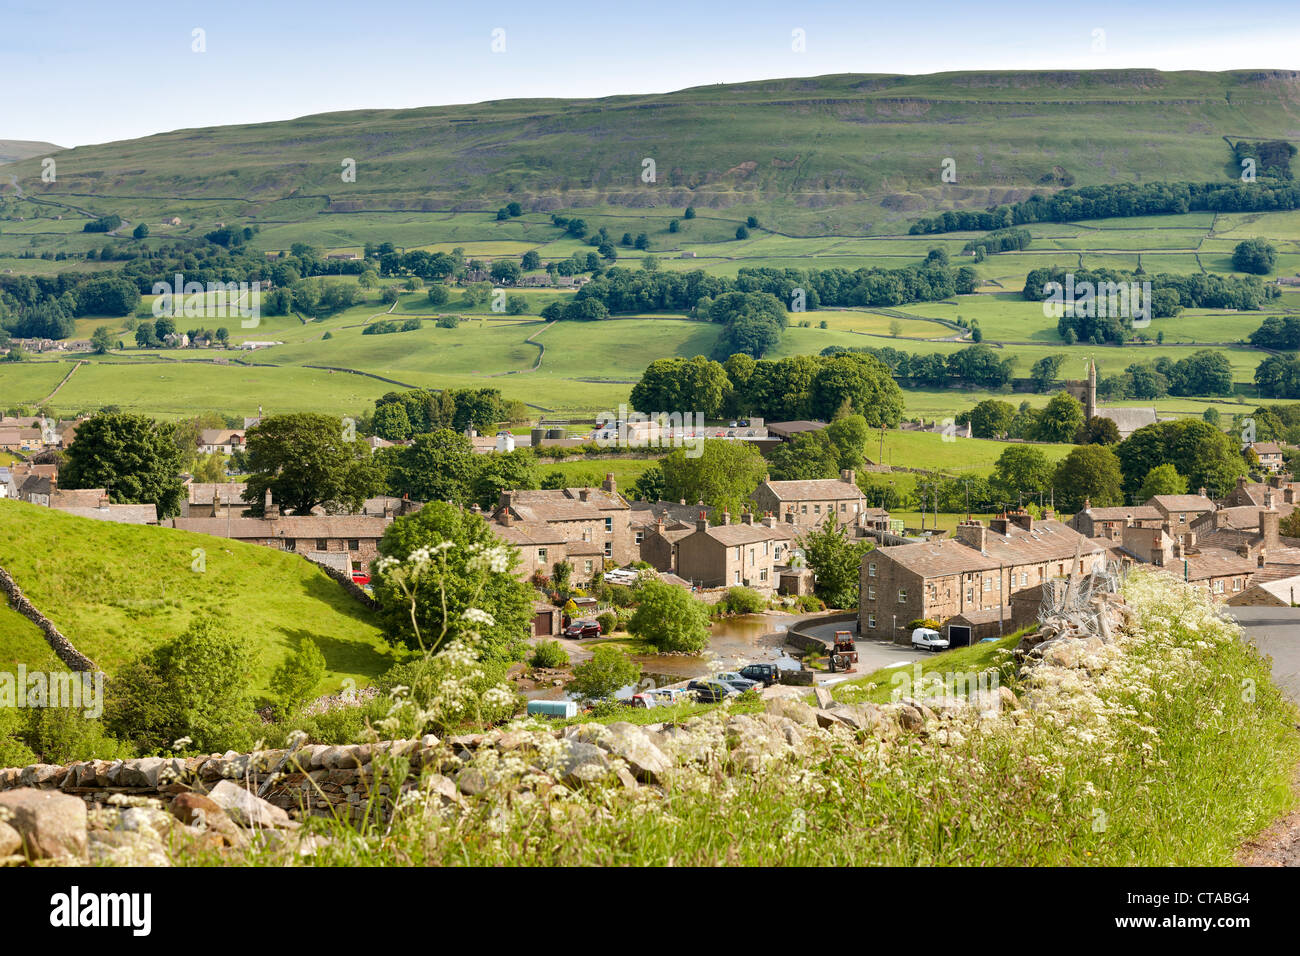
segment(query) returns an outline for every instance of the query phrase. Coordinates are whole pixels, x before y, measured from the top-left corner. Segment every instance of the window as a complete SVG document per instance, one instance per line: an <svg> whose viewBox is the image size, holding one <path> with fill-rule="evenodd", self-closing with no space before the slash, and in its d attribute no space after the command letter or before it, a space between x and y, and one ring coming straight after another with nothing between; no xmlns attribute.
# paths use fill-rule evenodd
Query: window
<svg viewBox="0 0 1300 956"><path fill-rule="evenodd" d="M612 517L607 517L604 519L605 525L605 529L606 533L612 533L613 529L613 524Z"/></svg>
<svg viewBox="0 0 1300 956"><path fill-rule="evenodd" d="M847 502L840 502L840 512L843 513L847 512ZM856 505L855 510L856 512Z"/></svg>
<svg viewBox="0 0 1300 956"><path fill-rule="evenodd" d="M985 576L983 582L983 591L991 591L992 587L993 581L991 576Z"/></svg>
<svg viewBox="0 0 1300 956"><path fill-rule="evenodd" d="M1224 582L1221 580L1215 580L1213 583L1213 593L1218 594L1224 593L1225 589Z"/></svg>
<svg viewBox="0 0 1300 956"><path fill-rule="evenodd" d="M974 600L974 592L973 588L967 588L966 593L966 601L971 604Z"/></svg>
<svg viewBox="0 0 1300 956"><path fill-rule="evenodd" d="M290 551L296 551L297 544L296 539L285 539L284 544L285 550Z"/></svg>
<svg viewBox="0 0 1300 956"><path fill-rule="evenodd" d="M814 507L814 513L819 515L821 512L821 505L817 503Z"/></svg>
<svg viewBox="0 0 1300 956"><path fill-rule="evenodd" d="M768 580L768 573L766 569L760 570L759 580L764 582Z"/></svg>
<svg viewBox="0 0 1300 956"><path fill-rule="evenodd" d="M1021 573L1021 586L1027 586L1029 579L1029 575L1027 571Z"/></svg>
<svg viewBox="0 0 1300 956"><path fill-rule="evenodd" d="M737 546L734 550L736 555L734 555L736 560L741 560L742 551L741 547Z"/></svg>
<svg viewBox="0 0 1300 956"><path fill-rule="evenodd" d="M874 585L868 585L868 599L874 601L876 598L875 589Z"/></svg>
<svg viewBox="0 0 1300 956"><path fill-rule="evenodd" d="M805 515L808 513L808 507L806 503L801 505L801 513Z"/></svg>
<svg viewBox="0 0 1300 956"><path fill-rule="evenodd" d="M750 548L749 553L749 561L751 564L755 563L756 557L756 548Z"/></svg>
<svg viewBox="0 0 1300 956"><path fill-rule="evenodd" d="M1238 592L1242 590L1242 579L1238 578L1233 578L1233 591Z"/></svg>
<svg viewBox="0 0 1300 956"><path fill-rule="evenodd" d="M868 615L868 627L874 629L876 626L876 619L875 615Z"/></svg>
<svg viewBox="0 0 1300 956"><path fill-rule="evenodd" d="M605 557L608 558L612 557L612 542L605 542L603 552Z"/></svg>
<svg viewBox="0 0 1300 956"><path fill-rule="evenodd" d="M644 531L637 531L634 536L636 545L642 544L644 537Z"/></svg>
<svg viewBox="0 0 1300 956"><path fill-rule="evenodd" d="M537 557L539 562L545 562L547 559L548 552L546 548L539 548L537 553Z"/></svg>
<svg viewBox="0 0 1300 956"><path fill-rule="evenodd" d="M734 584L741 584L741 573L738 569L734 573Z"/></svg>
<svg viewBox="0 0 1300 956"><path fill-rule="evenodd" d="M868 577L876 577L876 565L873 563L869 563L868 568Z"/></svg>
<svg viewBox="0 0 1300 956"><path fill-rule="evenodd" d="M328 539L316 539L316 550L321 551L328 551Z"/></svg>
<svg viewBox="0 0 1300 956"><path fill-rule="evenodd" d="M348 539L348 549L351 551L355 551L359 550L359 539Z"/></svg>
<svg viewBox="0 0 1300 956"><path fill-rule="evenodd" d="M590 575L593 570L593 560L586 560L584 563L584 570L586 574Z"/></svg>
<svg viewBox="0 0 1300 956"><path fill-rule="evenodd" d="M906 601L907 592L905 588L900 588L898 591L898 603L905 603Z"/></svg>

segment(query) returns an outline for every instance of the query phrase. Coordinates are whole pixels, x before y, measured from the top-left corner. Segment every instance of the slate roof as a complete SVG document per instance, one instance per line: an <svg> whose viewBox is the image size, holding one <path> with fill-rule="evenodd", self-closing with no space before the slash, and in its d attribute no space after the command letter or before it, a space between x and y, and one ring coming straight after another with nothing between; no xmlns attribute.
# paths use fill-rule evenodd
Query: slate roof
<svg viewBox="0 0 1300 956"><path fill-rule="evenodd" d="M768 488L778 500L785 501L820 500L849 498L860 499L866 497L857 486L837 478L796 481L765 481L759 486Z"/></svg>
<svg viewBox="0 0 1300 956"><path fill-rule="evenodd" d="M62 513L81 517L118 523L143 525L159 523L155 504L110 504L106 510L96 507L65 507L56 509Z"/></svg>
<svg viewBox="0 0 1300 956"><path fill-rule="evenodd" d="M1183 494L1185 495L1156 495L1146 503L1168 512L1203 511L1215 511L1215 504L1209 499L1201 495Z"/></svg>
<svg viewBox="0 0 1300 956"><path fill-rule="evenodd" d="M303 538L381 538L391 521L382 517L359 515L327 516L309 515L300 516L291 515L268 519L233 517L195 517L170 519L170 526L183 530L237 539Z"/></svg>
<svg viewBox="0 0 1300 956"><path fill-rule="evenodd" d="M1035 521L1033 532L1009 523L1006 535L987 529L984 554L954 538L879 548L864 556L864 561L870 560L873 555L882 555L923 576L928 577L995 569L1003 567L1072 559L1082 542L1081 554L1087 556L1108 550L1059 521L1051 519Z"/></svg>
<svg viewBox="0 0 1300 956"><path fill-rule="evenodd" d="M187 483L188 499L189 504L211 504L215 493L220 496L221 504L246 506L241 494L247 489L247 484L243 482L223 482L217 483L192 481Z"/></svg>

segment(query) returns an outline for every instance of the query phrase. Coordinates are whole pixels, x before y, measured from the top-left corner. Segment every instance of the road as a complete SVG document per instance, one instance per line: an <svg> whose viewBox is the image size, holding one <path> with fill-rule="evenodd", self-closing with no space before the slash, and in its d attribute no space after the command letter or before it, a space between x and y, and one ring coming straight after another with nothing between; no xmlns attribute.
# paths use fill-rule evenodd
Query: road
<svg viewBox="0 0 1300 956"><path fill-rule="evenodd" d="M927 652L881 640L863 639L859 635L855 639L855 646L859 655L859 661L851 677L858 677L895 664L910 664L927 656ZM804 633L831 642L837 630L852 629L852 622L837 622L804 628ZM846 678L841 674L824 674L819 672L816 678L817 684L834 683Z"/></svg>
<svg viewBox="0 0 1300 956"><path fill-rule="evenodd" d="M1257 646L1262 652L1271 656L1273 679L1293 701L1300 702L1300 608L1246 607L1228 607L1227 611L1246 631L1247 640Z"/></svg>

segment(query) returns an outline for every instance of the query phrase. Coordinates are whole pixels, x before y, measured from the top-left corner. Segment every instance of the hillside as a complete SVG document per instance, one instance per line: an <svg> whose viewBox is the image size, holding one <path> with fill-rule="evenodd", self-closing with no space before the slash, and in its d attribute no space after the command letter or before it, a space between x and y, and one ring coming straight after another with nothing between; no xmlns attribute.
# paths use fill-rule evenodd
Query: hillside
<svg viewBox="0 0 1300 956"><path fill-rule="evenodd" d="M64 148L50 143L35 141L0 139L0 165L14 162L34 157L44 157L63 150Z"/></svg>
<svg viewBox="0 0 1300 956"><path fill-rule="evenodd" d="M39 161L29 158L12 169L27 194L129 215L206 199L221 217L297 220L318 211L482 209L515 199L534 211L599 205L728 207L739 202L784 208L786 227L802 235L865 227L925 210L1011 201L1070 177L1078 186L1118 181L1223 179L1231 157L1224 137L1300 139L1300 73L1289 71L1177 72L1131 69L1102 71L944 73L918 76L853 74L708 86L668 93L579 100L521 99L455 106L329 113L273 123L172 131L136 140L74 148L60 154L58 183L41 183ZM958 184L941 186L938 169L946 156L957 160ZM657 183L641 183L642 161L649 156L657 164ZM358 163L355 183L341 182L341 162L349 157Z"/></svg>
<svg viewBox="0 0 1300 956"><path fill-rule="evenodd" d="M0 499L0 565L12 575L28 597L80 649L110 674L139 653L180 633L196 614L208 609L225 617L232 629L248 638L261 656L253 691L262 693L272 670L303 636L312 638L324 653L329 671L322 691L336 689L346 677L363 684L393 663L367 610L302 557L265 548L166 528L121 525L71 516L38 506ZM31 667L49 665L51 657L37 628L5 606L0 609L0 668L22 662ZM206 572L191 571L194 548L206 550Z"/></svg>

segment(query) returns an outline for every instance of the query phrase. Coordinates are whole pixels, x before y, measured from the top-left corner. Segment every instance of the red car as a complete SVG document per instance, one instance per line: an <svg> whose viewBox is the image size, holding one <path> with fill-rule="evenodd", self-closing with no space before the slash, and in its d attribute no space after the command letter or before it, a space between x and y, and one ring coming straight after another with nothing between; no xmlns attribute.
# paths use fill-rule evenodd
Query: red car
<svg viewBox="0 0 1300 956"><path fill-rule="evenodd" d="M564 629L563 634L566 638L578 639L596 637L601 636L602 632L601 625L596 621L586 620L584 621L574 621Z"/></svg>
<svg viewBox="0 0 1300 956"><path fill-rule="evenodd" d="M368 573L361 571L354 571L351 576L354 583L360 586L367 586L370 582L370 577Z"/></svg>

